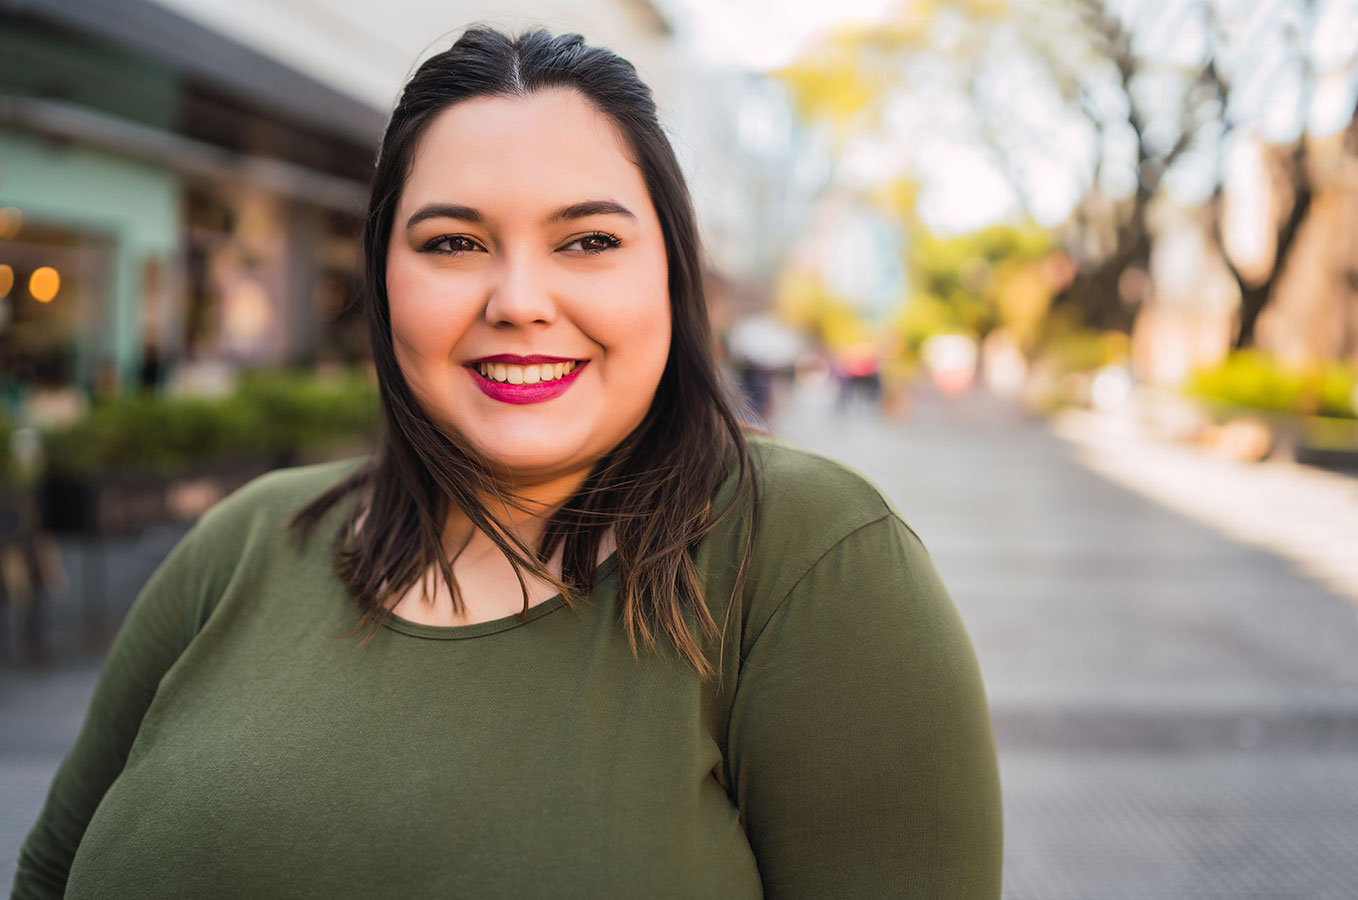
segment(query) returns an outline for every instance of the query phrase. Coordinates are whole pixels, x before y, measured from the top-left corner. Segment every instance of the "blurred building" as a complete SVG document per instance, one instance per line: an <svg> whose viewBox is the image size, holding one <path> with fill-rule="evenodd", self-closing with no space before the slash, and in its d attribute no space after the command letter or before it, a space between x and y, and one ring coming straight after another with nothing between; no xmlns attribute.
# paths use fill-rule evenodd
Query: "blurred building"
<svg viewBox="0 0 1358 900"><path fill-rule="evenodd" d="M0 236L0 261L12 272L0 328L0 370L12 380L94 387L159 378L169 365L187 359L223 359L269 364L303 356L324 343L345 344L319 324L343 329L339 310L351 288L355 262L353 243L368 170L384 118L382 112L288 65L169 9L144 1L4 2L0 2L0 206L6 209ZM33 290L33 272L55 272L53 296Z"/></svg>
<svg viewBox="0 0 1358 900"><path fill-rule="evenodd" d="M827 136L802 126L784 85L768 77L732 67L709 67L696 71L667 92L670 112L678 124L671 132L676 151L688 177L703 234L705 262L709 270L708 301L714 325L722 331L741 319L766 313L772 308L774 274L785 267L815 264L806 257L807 232L818 227L823 198L833 172L833 153Z"/></svg>
<svg viewBox="0 0 1358 900"><path fill-rule="evenodd" d="M366 338L351 308L358 277L357 241L370 166L390 107L408 73L470 22L579 31L633 60L654 91L693 186L717 278L740 309L767 304L767 291L757 287L778 262L807 178L786 177L805 155L787 99L769 81L741 72L695 71L666 12L647 0L434 3L418 0L391 3L379 13L355 0L325 4L285 0L0 0L0 267L0 383L77 385L95 392L121 385L159 382L188 363L229 368L362 356Z"/></svg>

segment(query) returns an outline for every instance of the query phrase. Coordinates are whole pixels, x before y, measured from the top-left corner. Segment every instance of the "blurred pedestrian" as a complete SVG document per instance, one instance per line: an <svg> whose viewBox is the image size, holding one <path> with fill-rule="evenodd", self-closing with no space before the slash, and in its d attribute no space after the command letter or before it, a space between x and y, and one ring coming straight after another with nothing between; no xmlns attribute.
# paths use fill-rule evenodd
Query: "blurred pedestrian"
<svg viewBox="0 0 1358 900"><path fill-rule="evenodd" d="M882 387L880 370L881 364L880 355L876 347L868 342L849 346L839 354L836 360L836 369L839 375L840 390L837 405L842 409L853 405L857 397L876 410L881 404Z"/></svg>
<svg viewBox="0 0 1358 900"><path fill-rule="evenodd" d="M415 72L390 120L375 174L366 229L367 311L386 419L380 448L372 459L283 471L262 478L209 511L146 585L109 656L82 732L22 853L14 897L713 897L998 898L1001 819L994 754L982 687L967 637L921 543L874 487L838 465L741 430L711 356L694 219L680 170L632 65L575 37L471 30Z"/></svg>

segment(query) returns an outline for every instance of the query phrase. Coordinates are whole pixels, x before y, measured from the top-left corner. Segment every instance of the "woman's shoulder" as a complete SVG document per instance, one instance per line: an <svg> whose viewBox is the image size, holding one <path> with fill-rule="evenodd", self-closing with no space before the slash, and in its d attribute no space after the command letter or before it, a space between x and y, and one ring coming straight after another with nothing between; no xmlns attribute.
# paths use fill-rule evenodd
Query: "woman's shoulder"
<svg viewBox="0 0 1358 900"><path fill-rule="evenodd" d="M288 528L293 516L313 499L336 484L362 464L361 458L277 470L258 476L225 497L203 513L171 554L176 579L189 578L203 586L204 596L216 597L244 561L249 560L252 566L268 566L271 560L286 559L288 565L296 564L298 554L326 554L326 541L297 541L295 530Z"/></svg>
<svg viewBox="0 0 1358 900"><path fill-rule="evenodd" d="M195 530L214 532L241 532L262 524L274 525L286 522L309 502L351 474L366 461L364 457L346 459L302 466L277 469L258 476L229 494L204 513Z"/></svg>
<svg viewBox="0 0 1358 900"><path fill-rule="evenodd" d="M864 475L840 462L763 435L752 435L748 441L755 466L761 512L761 529L789 527L803 533L819 535L821 541L835 540L859 528L888 517L899 518L899 514L877 486Z"/></svg>
<svg viewBox="0 0 1358 900"><path fill-rule="evenodd" d="M873 482L845 464L762 435L751 435L748 439L757 498L757 521L753 551L749 559L749 586L758 589L746 597L753 606L747 612L756 619L769 612L752 608L785 595L806 573L835 548L869 539L874 531L910 532L894 507ZM754 507L746 503L739 516L724 524L719 544L725 548L720 556L713 556L715 571L726 572L722 562L739 558L753 520ZM723 582L716 593L726 590Z"/></svg>
<svg viewBox="0 0 1358 900"><path fill-rule="evenodd" d="M892 606L903 602L902 585L922 586L919 596L932 595L932 567L922 543L877 485L848 465L764 436L750 436L749 443L758 494L758 522L743 595L741 651L742 659L779 609L796 596L800 615L858 616L857 621L877 621L876 603ZM741 545L729 539L712 565L726 580L717 579L712 596L727 596L733 583L729 562L739 558ZM736 538L747 536L750 507L746 507Z"/></svg>

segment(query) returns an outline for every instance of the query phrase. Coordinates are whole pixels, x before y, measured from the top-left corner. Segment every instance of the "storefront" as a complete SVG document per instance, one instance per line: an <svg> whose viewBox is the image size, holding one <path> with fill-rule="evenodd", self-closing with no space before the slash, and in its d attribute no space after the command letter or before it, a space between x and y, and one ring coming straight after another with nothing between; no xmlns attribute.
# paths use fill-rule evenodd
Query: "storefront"
<svg viewBox="0 0 1358 900"><path fill-rule="evenodd" d="M164 273L173 269L180 254L181 182L174 172L89 147L55 142L41 136L0 129L0 207L7 209L6 228L0 234L0 264L10 267L13 282L3 302L5 325L0 328L0 372L11 378L30 377L45 383L72 383L92 387L109 379L126 382L138 373L144 334L173 339L166 317L174 309Z"/></svg>
<svg viewBox="0 0 1358 900"><path fill-rule="evenodd" d="M115 10L84 2L0 10L0 262L0 384L8 396L33 387L69 387L88 395L165 382L186 364L232 367L288 364L361 355L365 350L353 312L359 216L381 114L152 4L131 0Z"/></svg>

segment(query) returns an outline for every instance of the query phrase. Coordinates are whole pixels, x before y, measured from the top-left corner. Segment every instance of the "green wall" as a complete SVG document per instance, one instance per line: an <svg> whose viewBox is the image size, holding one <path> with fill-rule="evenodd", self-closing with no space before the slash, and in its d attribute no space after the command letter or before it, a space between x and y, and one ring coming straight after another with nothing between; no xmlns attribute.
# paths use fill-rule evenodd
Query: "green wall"
<svg viewBox="0 0 1358 900"><path fill-rule="evenodd" d="M101 151L0 128L0 206L17 206L27 221L51 223L96 232L113 240L113 274L105 290L99 321L85 323L77 364L77 377L86 382L97 360L113 360L124 378L133 376L141 360L140 320L145 264L155 259L171 270L180 262L181 185L177 176L163 168Z"/></svg>

